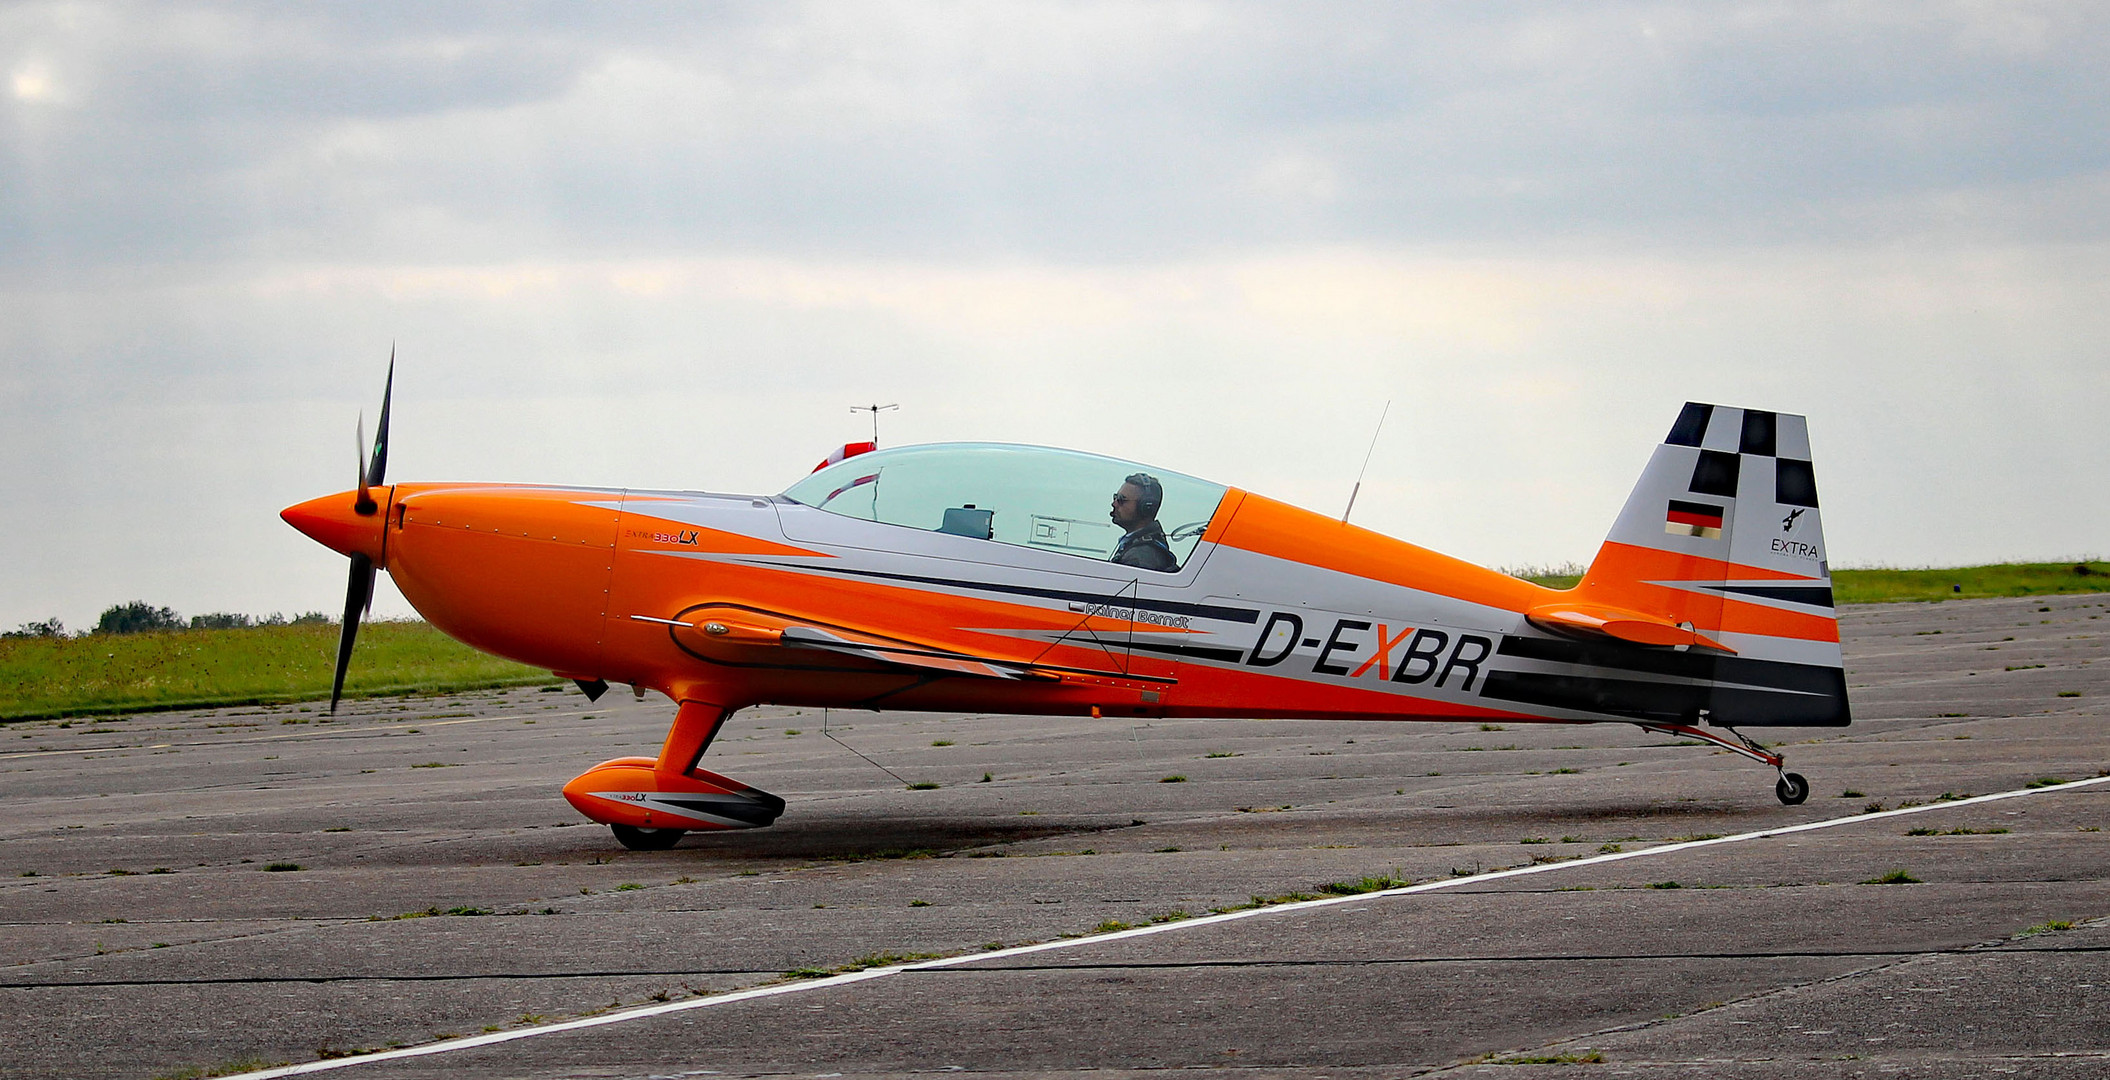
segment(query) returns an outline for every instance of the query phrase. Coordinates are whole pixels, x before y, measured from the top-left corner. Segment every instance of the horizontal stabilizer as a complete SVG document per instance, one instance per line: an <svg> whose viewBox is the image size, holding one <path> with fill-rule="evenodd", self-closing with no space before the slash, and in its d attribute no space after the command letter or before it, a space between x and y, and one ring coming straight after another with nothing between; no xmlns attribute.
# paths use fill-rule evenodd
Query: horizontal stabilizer
<svg viewBox="0 0 2110 1080"><path fill-rule="evenodd" d="M1579 603L1559 603L1536 607L1526 613L1527 619L1536 626L1553 632L1607 637L1639 644L1670 647L1702 647L1733 654L1735 650L1696 632L1690 624L1678 624L1664 618L1637 613L1599 604Z"/></svg>

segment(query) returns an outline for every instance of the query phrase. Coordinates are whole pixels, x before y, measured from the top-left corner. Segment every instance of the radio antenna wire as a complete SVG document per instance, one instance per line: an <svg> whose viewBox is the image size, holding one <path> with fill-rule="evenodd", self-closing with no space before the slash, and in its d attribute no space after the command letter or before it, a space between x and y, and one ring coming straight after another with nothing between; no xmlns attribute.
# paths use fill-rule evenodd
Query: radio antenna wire
<svg viewBox="0 0 2110 1080"><path fill-rule="evenodd" d="M1364 460L1353 487L1346 508L1340 520L1343 525L1347 523L1357 497L1384 423L1389 413L1390 400L1387 400L1382 411Z"/></svg>

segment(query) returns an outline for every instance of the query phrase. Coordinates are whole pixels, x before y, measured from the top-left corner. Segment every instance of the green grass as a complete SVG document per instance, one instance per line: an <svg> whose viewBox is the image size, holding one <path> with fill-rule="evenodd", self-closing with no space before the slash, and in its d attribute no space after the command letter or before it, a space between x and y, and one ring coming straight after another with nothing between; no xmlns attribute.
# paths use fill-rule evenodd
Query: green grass
<svg viewBox="0 0 2110 1080"><path fill-rule="evenodd" d="M1492 1064L1506 1066L1544 1064L1600 1064L1605 1062L1601 1052L1593 1051L1579 1054L1526 1055L1503 1058L1492 1061Z"/></svg>
<svg viewBox="0 0 2110 1080"><path fill-rule="evenodd" d="M308 625L52 638L0 639L0 720L197 707L280 703L327 698L339 628ZM549 674L472 650L421 621L380 621L361 628L346 681L346 696L444 692L503 686L557 683Z"/></svg>
<svg viewBox="0 0 2110 1080"><path fill-rule="evenodd" d="M1949 569L1880 569L1834 570L1833 577L1835 600L1841 603L1873 603L2102 592L2110 591L2110 562L2068 563L2003 564ZM2086 575L2076 572L2081 565L2088 568Z"/></svg>
<svg viewBox="0 0 2110 1080"><path fill-rule="evenodd" d="M2000 564L1960 568L1908 569L1836 569L1832 571L1834 598L1840 604L1871 603L2110 592L2110 562L2094 561L2083 563ZM1535 583L1557 589L1571 588L1580 581L1581 573L1543 573L1522 575ZM2087 566L2089 573L2077 573L2079 566Z"/></svg>
<svg viewBox="0 0 2110 1080"><path fill-rule="evenodd" d="M469 917L494 915L493 909L468 906L458 906L444 910L436 906L420 911L408 912L390 916L372 915L367 918L367 922L396 921L446 916ZM553 914L555 909L545 909L544 914Z"/></svg>
<svg viewBox="0 0 2110 1080"><path fill-rule="evenodd" d="M1406 887L1411 883L1407 880L1391 875L1365 876L1352 881L1332 882L1318 887L1318 891L1324 894L1344 896L1357 895Z"/></svg>
<svg viewBox="0 0 2110 1080"><path fill-rule="evenodd" d="M889 966L943 958L947 954L922 952L908 953L880 952L870 954L832 968L806 967L793 969L784 973L786 978L821 978L839 974L852 973L878 967Z"/></svg>
<svg viewBox="0 0 2110 1080"><path fill-rule="evenodd" d="M266 1069L272 1067L271 1063L260 1057L251 1057L225 1062L210 1066L190 1066L157 1076L154 1080L204 1080Z"/></svg>
<svg viewBox="0 0 2110 1080"><path fill-rule="evenodd" d="M1922 880L1912 875L1906 870L1902 868L1895 868L1880 876L1862 881L1861 884L1870 885L1910 884L1923 883Z"/></svg>

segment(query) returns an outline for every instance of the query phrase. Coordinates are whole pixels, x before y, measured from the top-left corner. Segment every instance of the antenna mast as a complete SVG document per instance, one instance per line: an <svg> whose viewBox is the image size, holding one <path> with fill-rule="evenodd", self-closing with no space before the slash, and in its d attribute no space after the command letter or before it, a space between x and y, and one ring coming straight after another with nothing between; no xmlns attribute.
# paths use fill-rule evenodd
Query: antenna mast
<svg viewBox="0 0 2110 1080"><path fill-rule="evenodd" d="M871 413L873 426L873 443L876 449L879 442L879 412L886 410L899 409L899 404L889 404L881 405L877 403L865 406L854 406L850 409L853 413L861 411Z"/></svg>
<svg viewBox="0 0 2110 1080"><path fill-rule="evenodd" d="M1341 524L1346 524L1359 491L1384 423L1389 413L1389 399L1385 404L1362 465L1341 519Z"/></svg>

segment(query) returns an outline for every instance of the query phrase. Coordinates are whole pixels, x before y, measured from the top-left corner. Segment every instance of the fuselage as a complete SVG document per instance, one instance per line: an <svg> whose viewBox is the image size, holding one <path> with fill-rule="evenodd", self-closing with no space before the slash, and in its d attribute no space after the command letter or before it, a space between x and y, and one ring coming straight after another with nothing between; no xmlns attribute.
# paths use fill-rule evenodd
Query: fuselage
<svg viewBox="0 0 2110 1080"><path fill-rule="evenodd" d="M1577 721L1698 719L1723 664L1764 664L1768 680L1805 663L1783 664L1613 642L1586 643L1534 623L1572 596L1237 489L1224 489L1175 572L1146 571L1077 553L850 516L777 496L500 485L403 483L386 489L382 513L340 531L390 573L404 596L432 624L472 646L577 680L624 683L733 709L761 703L1040 714ZM1819 667L1838 647L1827 618L1662 588L1656 626L1675 636L1699 621L1710 645L1801 649ZM1781 723L1807 710L1807 693L1761 691ZM799 631L866 646L860 649L799 647ZM303 504L342 518L345 495Z"/></svg>
<svg viewBox="0 0 2110 1080"><path fill-rule="evenodd" d="M1527 718L1515 709L1479 697L1499 641L1526 629L1523 614L1558 592L1232 488L1177 571L1163 574L1070 554L844 516L777 496L472 484L394 484L359 543L428 622L474 647L572 678L630 684L733 708L763 703L1051 714L1371 718ZM715 639L697 625L755 615L906 643L918 649L1013 662L1026 677L989 678L779 645ZM350 498L332 495L304 505L335 514Z"/></svg>

